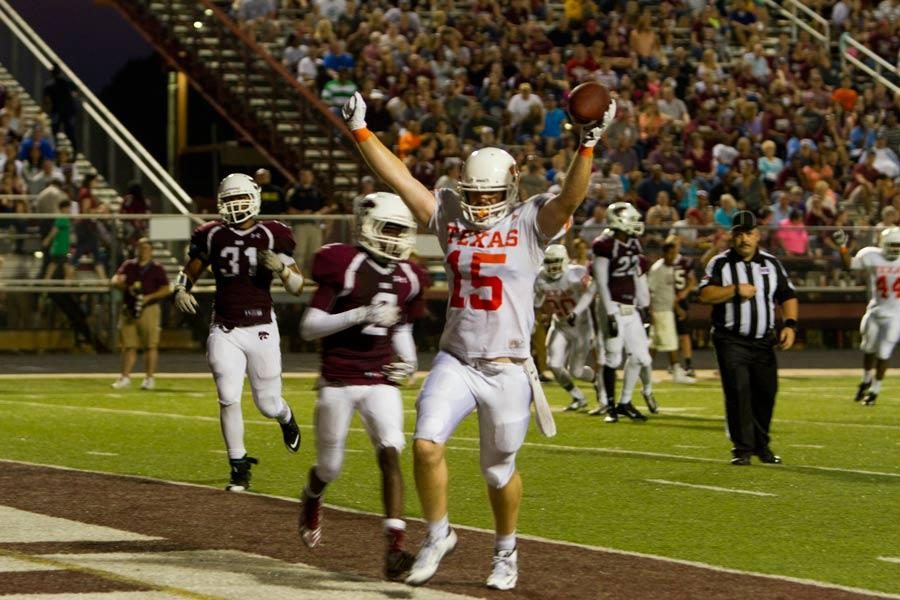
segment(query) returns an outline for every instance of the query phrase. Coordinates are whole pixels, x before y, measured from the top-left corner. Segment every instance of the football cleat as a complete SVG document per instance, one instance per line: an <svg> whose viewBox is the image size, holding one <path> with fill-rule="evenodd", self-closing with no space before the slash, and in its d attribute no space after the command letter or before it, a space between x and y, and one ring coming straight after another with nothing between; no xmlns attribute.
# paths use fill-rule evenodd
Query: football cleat
<svg viewBox="0 0 900 600"><path fill-rule="evenodd" d="M395 581L403 580L409 573L417 558L406 550L387 550L385 561L385 576L388 580Z"/></svg>
<svg viewBox="0 0 900 600"><path fill-rule="evenodd" d="M486 582L488 588L499 590L510 590L516 587L518 573L517 564L517 549L506 551L499 551L494 554L492 561L492 571Z"/></svg>
<svg viewBox="0 0 900 600"><path fill-rule="evenodd" d="M110 386L114 389L124 389L130 387L131 382L129 377L120 377Z"/></svg>
<svg viewBox="0 0 900 600"><path fill-rule="evenodd" d="M301 433L293 415L293 413L288 423L279 423L282 431L284 444L290 452L295 453L299 450L301 442Z"/></svg>
<svg viewBox="0 0 900 600"><path fill-rule="evenodd" d="M226 491L239 492L247 491L250 486L252 465L258 464L258 459L246 455L239 459L230 459L229 462L231 470L230 481L226 487Z"/></svg>
<svg viewBox="0 0 900 600"><path fill-rule="evenodd" d="M425 584L434 576L442 559L453 552L457 544L457 533L451 528L445 537L435 540L430 534L425 539L407 578L404 583L416 586Z"/></svg>
<svg viewBox="0 0 900 600"><path fill-rule="evenodd" d="M587 401L583 398L573 398L572 402L564 409L567 411L579 411L587 406Z"/></svg>
<svg viewBox="0 0 900 600"><path fill-rule="evenodd" d="M646 421L647 417L645 416L629 402L630 403L619 404L616 408L616 412L620 415L626 416L635 421Z"/></svg>
<svg viewBox="0 0 900 600"><path fill-rule="evenodd" d="M782 460L780 456L776 455L767 447L756 454L761 462L767 464L781 464Z"/></svg>
<svg viewBox="0 0 900 600"><path fill-rule="evenodd" d="M696 378L696 373L694 368L692 367L688 367L684 369L685 374L689 377L694 378Z"/></svg>
<svg viewBox="0 0 900 600"><path fill-rule="evenodd" d="M586 413L590 416L602 416L606 414L609 410L609 405L605 404L600 404L595 408L591 410Z"/></svg>
<svg viewBox="0 0 900 600"><path fill-rule="evenodd" d="M692 384L696 383L696 379L693 377L688 375L683 368L679 365L675 365L673 370L672 377L673 383L680 384Z"/></svg>
<svg viewBox="0 0 900 600"><path fill-rule="evenodd" d="M869 388L871 384L870 382L862 382L858 385L858 389L854 401L857 402L863 401Z"/></svg>
<svg viewBox="0 0 900 600"><path fill-rule="evenodd" d="M309 497L305 489L304 490L301 501L299 520L299 532L302 542L309 548L313 548L317 546L321 539L321 515L322 511L321 506L321 496L313 497Z"/></svg>
<svg viewBox="0 0 900 600"><path fill-rule="evenodd" d="M642 395L647 406L649 411L653 414L657 414L659 409L658 408L658 404L653 395L652 392L642 392Z"/></svg>
<svg viewBox="0 0 900 600"><path fill-rule="evenodd" d="M607 407L607 411L604 420L607 423L614 423L618 422L618 408L615 404L611 404Z"/></svg>
<svg viewBox="0 0 900 600"><path fill-rule="evenodd" d="M153 390L155 387L155 379L152 377L146 377L142 382L140 389L143 390Z"/></svg>
<svg viewBox="0 0 900 600"><path fill-rule="evenodd" d="M870 391L865 394L863 401L863 405L868 406L872 406L875 404L878 394L874 392Z"/></svg>

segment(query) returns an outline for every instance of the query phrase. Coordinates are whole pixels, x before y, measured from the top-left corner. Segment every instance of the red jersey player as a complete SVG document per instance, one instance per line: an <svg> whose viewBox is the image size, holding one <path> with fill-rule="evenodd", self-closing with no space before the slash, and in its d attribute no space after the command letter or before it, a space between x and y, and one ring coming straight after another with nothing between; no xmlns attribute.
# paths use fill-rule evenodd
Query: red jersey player
<svg viewBox="0 0 900 600"><path fill-rule="evenodd" d="M260 188L251 177L239 173L226 176L220 183L217 196L220 219L200 225L192 234L188 261L176 280L174 303L183 312L196 315L197 301L189 290L208 265L216 280L214 306L207 346L208 361L216 383L220 408L220 422L227 449L231 472L227 491L243 491L249 488L251 464L257 464L257 459L248 457L244 445L244 426L240 404L245 372L248 376L255 404L264 416L278 420L287 449L296 453L300 445L300 431L289 407L282 397L280 339L270 291L273 274L277 274L288 292L299 296L304 281L292 257L294 242L291 229L278 221L256 221L260 208Z"/></svg>
<svg viewBox="0 0 900 600"><path fill-rule="evenodd" d="M322 366L316 410L317 461L310 471L307 485L303 491L300 524L301 538L308 547L315 547L321 539L321 499L326 486L337 479L343 463L345 442L354 410L358 410L376 450L382 478L387 544L385 574L390 580L404 577L413 563L413 556L402 549L406 528L403 519L403 483L398 456L405 444L403 429L403 404L398 385L405 383L416 370L417 359L412 333L412 321L422 313L422 292L426 285L426 274L407 260L415 242L416 224L411 212L397 195L379 191L363 197L354 208L357 226L356 245L330 244L318 251L313 260L313 278L319 286L303 318L301 334L305 340L322 339Z"/></svg>

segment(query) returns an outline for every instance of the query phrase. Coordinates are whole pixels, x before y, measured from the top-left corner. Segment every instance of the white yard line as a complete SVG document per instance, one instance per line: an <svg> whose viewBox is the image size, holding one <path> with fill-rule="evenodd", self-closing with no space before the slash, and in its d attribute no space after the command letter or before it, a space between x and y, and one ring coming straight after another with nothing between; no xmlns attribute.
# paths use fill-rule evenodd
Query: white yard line
<svg viewBox="0 0 900 600"><path fill-rule="evenodd" d="M679 559L658 555L557 540L526 534L517 534L520 538L561 546L579 548L591 551L643 558L704 569L712 572L754 576L772 580L801 584L826 589L840 590L877 598L885 598L900 600L900 594L893 594L809 579L728 568L701 562ZM91 473L99 475L124 477L146 481L153 481L186 487L205 489L209 489L209 486L191 483L166 481L149 477L117 474L113 475L106 472L65 467L21 461L9 461L0 459L0 464L5 462L68 471ZM348 513L381 518L382 514L326 504L329 509ZM454 528L493 535L493 530L454 524ZM298 504L299 499L273 495L256 493L255 495L273 498ZM407 517L408 520L423 522L421 518Z"/></svg>
<svg viewBox="0 0 900 600"><path fill-rule="evenodd" d="M876 558L880 561L897 564L900 564L900 557L892 557L880 556Z"/></svg>
<svg viewBox="0 0 900 600"><path fill-rule="evenodd" d="M818 449L823 449L827 446L822 445L812 444L790 444L789 447L797 448Z"/></svg>
<svg viewBox="0 0 900 600"><path fill-rule="evenodd" d="M604 447L590 447L531 442L525 442L523 446L549 451L557 451L638 456L653 458L672 458L691 461L718 464L723 464L724 459L691 456L656 452ZM0 404L14 405L18 407L26 406L55 409L53 410L65 409L83 412L94 412L114 414L201 421L219 423L219 418L200 415L188 415L126 409L78 406L50 403L25 402L14 400L0 400ZM794 469L821 470L821 471L850 473L892 478L900 478L900 472L886 472L807 465L789 465ZM244 423L255 425L271 425L269 420L248 419ZM452 439L459 441L470 441L477 442L479 438L458 436ZM366 432L361 428L350 428L350 432Z"/></svg>
<svg viewBox="0 0 900 600"><path fill-rule="evenodd" d="M663 479L645 479L644 481L666 485L684 487L710 491L732 493L756 496L765 497L776 497L776 494L731 488L682 482Z"/></svg>
<svg viewBox="0 0 900 600"><path fill-rule="evenodd" d="M119 454L117 453L113 453L98 451L86 451L85 454L97 456L119 456Z"/></svg>

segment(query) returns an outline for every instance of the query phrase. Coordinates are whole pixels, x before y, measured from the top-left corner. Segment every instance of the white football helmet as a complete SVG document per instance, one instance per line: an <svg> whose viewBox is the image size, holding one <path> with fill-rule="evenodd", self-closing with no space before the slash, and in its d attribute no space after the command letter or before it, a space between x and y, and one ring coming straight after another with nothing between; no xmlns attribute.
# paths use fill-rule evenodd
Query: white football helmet
<svg viewBox="0 0 900 600"><path fill-rule="evenodd" d="M626 202L615 202L608 207L606 215L607 224L610 229L623 232L631 236L641 236L644 232L644 226L640 212L632 205Z"/></svg>
<svg viewBox="0 0 900 600"><path fill-rule="evenodd" d="M892 261L900 258L900 227L892 226L883 230L880 239L880 245L884 257L888 260Z"/></svg>
<svg viewBox="0 0 900 600"><path fill-rule="evenodd" d="M471 224L479 228L488 228L502 220L511 210L518 198L518 188L519 174L515 160L510 154L499 148L487 147L475 151L468 157L463 166L459 186L463 216ZM493 204L482 206L470 204L468 193L502 192L501 200Z"/></svg>
<svg viewBox="0 0 900 600"><path fill-rule="evenodd" d="M227 176L220 182L217 195L217 208L223 220L230 225L240 224L258 215L261 208L260 188L253 178L243 173L234 173Z"/></svg>
<svg viewBox="0 0 900 600"><path fill-rule="evenodd" d="M417 225L411 212L398 195L386 192L376 192L355 200L353 209L356 222L356 242L376 257L391 262L407 259L415 246Z"/></svg>
<svg viewBox="0 0 900 600"><path fill-rule="evenodd" d="M543 270L546 277L551 280L557 280L562 276L569 263L569 257L565 246L558 244L553 244L548 246L545 253Z"/></svg>

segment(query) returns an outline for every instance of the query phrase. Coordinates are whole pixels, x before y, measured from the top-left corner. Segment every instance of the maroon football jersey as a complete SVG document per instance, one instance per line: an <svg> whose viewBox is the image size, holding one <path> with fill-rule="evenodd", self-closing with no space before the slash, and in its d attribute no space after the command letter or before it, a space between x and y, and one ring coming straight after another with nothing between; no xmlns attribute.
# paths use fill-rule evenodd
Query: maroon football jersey
<svg viewBox="0 0 900 600"><path fill-rule="evenodd" d="M309 306L334 315L380 301L398 305L401 310L401 323L409 323L420 317L424 311L423 291L427 286L427 276L418 266L405 260L389 267L376 262L363 250L347 244L328 244L317 252L313 259L312 276L318 287ZM379 327L372 324L355 326L335 333L322 339L322 376L327 382L351 385L368 385L389 383L382 374L382 368L396 359L392 344L392 328Z"/></svg>
<svg viewBox="0 0 900 600"><path fill-rule="evenodd" d="M169 280L163 267L157 262L152 260L142 266L138 263L137 259L129 259L122 262L115 274L124 276L126 289L123 298L128 311L133 313L137 294L148 295L153 293L160 289L169 285Z"/></svg>
<svg viewBox="0 0 900 600"><path fill-rule="evenodd" d="M613 301L625 304L635 304L635 278L646 272L648 267L647 260L642 254L642 248L639 239L631 236L624 242L620 241L614 237L614 232L600 234L593 242L593 253L595 257L603 257L609 259L609 269L608 284L610 295Z"/></svg>
<svg viewBox="0 0 900 600"><path fill-rule="evenodd" d="M690 273L694 272L694 260L679 254L673 266L675 288L676 292L680 292L687 287ZM677 302L683 308L687 308L688 304L687 297Z"/></svg>
<svg viewBox="0 0 900 600"><path fill-rule="evenodd" d="M213 322L228 327L243 327L271 323L273 303L270 291L273 274L261 264L259 253L267 249L291 256L295 246L291 229L283 223L276 221L261 221L244 230L230 227L221 221L212 221L199 226L192 234L189 252L190 258L198 258L211 267L216 281Z"/></svg>

